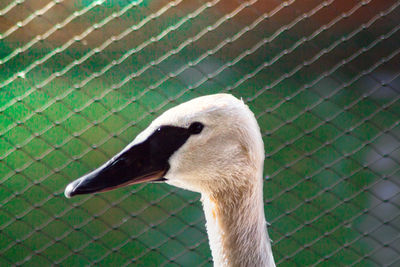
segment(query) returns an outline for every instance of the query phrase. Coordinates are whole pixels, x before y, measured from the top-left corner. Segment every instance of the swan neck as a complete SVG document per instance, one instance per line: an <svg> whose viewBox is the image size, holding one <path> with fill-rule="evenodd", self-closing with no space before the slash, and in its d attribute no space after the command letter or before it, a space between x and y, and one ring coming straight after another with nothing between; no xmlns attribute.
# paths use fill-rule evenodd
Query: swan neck
<svg viewBox="0 0 400 267"><path fill-rule="evenodd" d="M214 266L264 266L271 267L275 266L270 242L267 231L263 205L262 188L262 178L260 182L257 186L244 185L235 192L230 191L211 194L203 194L202 199L206 220L206 225L214 263Z"/></svg>

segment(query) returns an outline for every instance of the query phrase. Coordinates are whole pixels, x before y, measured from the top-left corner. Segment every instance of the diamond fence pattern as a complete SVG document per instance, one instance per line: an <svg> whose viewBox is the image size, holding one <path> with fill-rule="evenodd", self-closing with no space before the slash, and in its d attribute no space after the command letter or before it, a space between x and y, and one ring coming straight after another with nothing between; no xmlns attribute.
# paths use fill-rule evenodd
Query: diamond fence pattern
<svg viewBox="0 0 400 267"><path fill-rule="evenodd" d="M262 130L266 152L264 193L266 214L275 257L278 266L398 266L400 262L400 61L400 2L391 0L329 0L325 1L231 0L202 1L198 0L97 0L2 0L0 7L0 266L18 265L35 266L51 265L166 266L212 265L199 195L165 185L139 185L105 193L66 200L62 193L66 184L98 166L123 148L151 121L166 109L197 96L219 92L228 92L243 98L255 113Z"/></svg>

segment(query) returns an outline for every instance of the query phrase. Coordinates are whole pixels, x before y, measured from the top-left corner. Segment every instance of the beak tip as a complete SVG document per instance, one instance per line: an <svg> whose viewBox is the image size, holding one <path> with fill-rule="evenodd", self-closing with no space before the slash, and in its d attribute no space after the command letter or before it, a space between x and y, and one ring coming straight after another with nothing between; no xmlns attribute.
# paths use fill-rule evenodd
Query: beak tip
<svg viewBox="0 0 400 267"><path fill-rule="evenodd" d="M65 197L67 198L71 198L74 194L73 195L74 191L74 187L75 188L74 184L76 183L73 182L69 184L68 185L65 190L64 193Z"/></svg>

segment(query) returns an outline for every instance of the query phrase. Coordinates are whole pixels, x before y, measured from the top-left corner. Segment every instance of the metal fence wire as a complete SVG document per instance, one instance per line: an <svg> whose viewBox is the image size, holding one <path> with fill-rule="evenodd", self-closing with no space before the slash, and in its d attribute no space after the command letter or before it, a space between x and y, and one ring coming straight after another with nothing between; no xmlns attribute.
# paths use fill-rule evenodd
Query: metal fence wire
<svg viewBox="0 0 400 267"><path fill-rule="evenodd" d="M46 266L57 264L65 266L101 265L112 266L199 266L212 264L199 195L163 184L137 185L105 193L66 199L62 192L68 183L100 165L124 147L157 116L170 107L201 95L219 92L228 92L243 99L255 113L262 131L266 152L264 194L266 216L276 261L279 266L400 266L400 30L400 1L388 0L301 0L297 1L259 0L96 0L1 0L0 9L0 265Z"/></svg>

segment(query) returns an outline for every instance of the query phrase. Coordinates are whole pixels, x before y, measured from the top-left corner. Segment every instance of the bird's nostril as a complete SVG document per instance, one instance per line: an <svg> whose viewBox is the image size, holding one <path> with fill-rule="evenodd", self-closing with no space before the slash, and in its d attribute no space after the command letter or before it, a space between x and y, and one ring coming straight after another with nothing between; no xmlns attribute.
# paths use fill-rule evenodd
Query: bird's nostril
<svg viewBox="0 0 400 267"><path fill-rule="evenodd" d="M136 167L137 168L141 168L143 165L142 161L138 160L140 161L138 161L135 163Z"/></svg>

